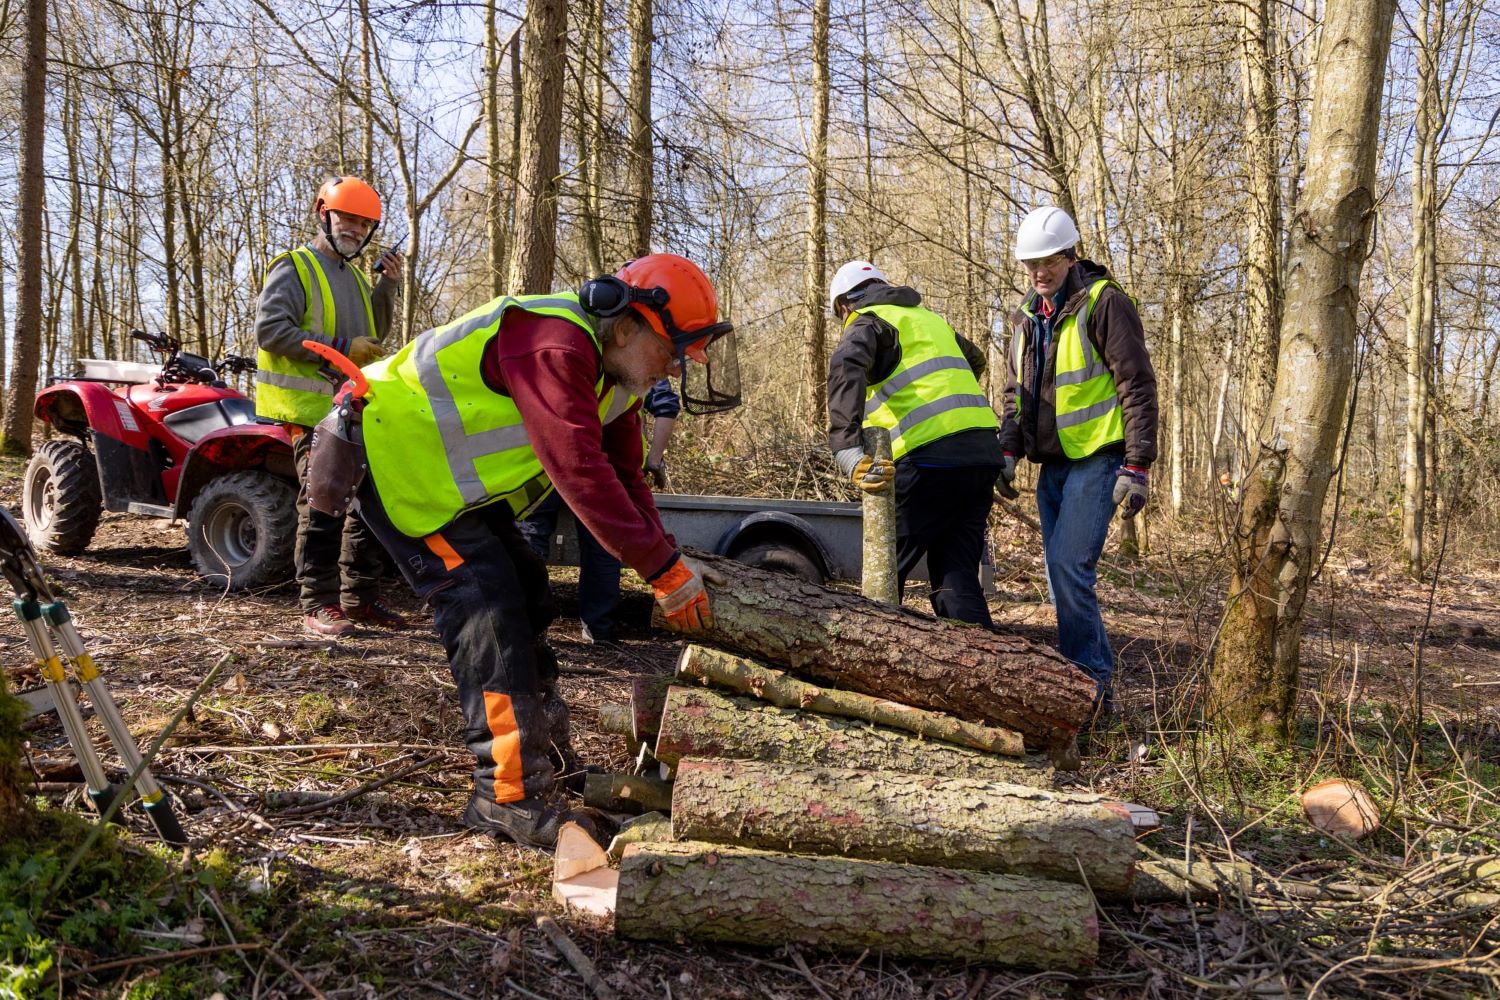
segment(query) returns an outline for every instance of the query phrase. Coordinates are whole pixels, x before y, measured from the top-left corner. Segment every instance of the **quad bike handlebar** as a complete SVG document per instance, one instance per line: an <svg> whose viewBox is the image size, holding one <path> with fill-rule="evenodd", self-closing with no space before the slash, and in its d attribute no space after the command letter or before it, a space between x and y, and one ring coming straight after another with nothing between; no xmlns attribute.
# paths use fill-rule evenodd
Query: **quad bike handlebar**
<svg viewBox="0 0 1500 1000"><path fill-rule="evenodd" d="M163 364L162 380L170 382L191 382L203 384L212 384L222 382L220 372L235 374L256 371L258 364L254 358L227 353L218 363L197 354L182 351L181 341L166 334L153 334L143 330L130 330L130 338L143 342L165 357Z"/></svg>

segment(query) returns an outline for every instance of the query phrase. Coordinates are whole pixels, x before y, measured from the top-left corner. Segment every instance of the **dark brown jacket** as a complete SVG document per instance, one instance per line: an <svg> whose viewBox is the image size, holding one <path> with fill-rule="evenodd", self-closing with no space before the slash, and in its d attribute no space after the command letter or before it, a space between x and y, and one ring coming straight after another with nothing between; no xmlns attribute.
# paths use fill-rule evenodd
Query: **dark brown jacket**
<svg viewBox="0 0 1500 1000"><path fill-rule="evenodd" d="M1129 296L1115 287L1106 287L1089 316L1087 334L1110 370L1122 405L1125 439L1123 447L1125 463L1147 468L1155 461L1158 415L1156 382L1139 315ZM1004 451L1041 463L1067 460L1057 433L1055 407L1055 337L1047 342L1039 387L1036 375L1037 325L1019 308L1009 315L1010 340L1006 345L1008 380L1002 400L1000 443ZM1065 317L1078 311L1086 300L1089 288L1094 282L1110 276L1106 268L1082 258L1073 264L1063 287L1063 303L1054 320L1054 328ZM1026 308L1039 313L1039 296L1033 291L1026 300ZM1016 366L1016 337L1024 346L1019 372ZM1021 419L1017 419L1017 396L1021 401Z"/></svg>

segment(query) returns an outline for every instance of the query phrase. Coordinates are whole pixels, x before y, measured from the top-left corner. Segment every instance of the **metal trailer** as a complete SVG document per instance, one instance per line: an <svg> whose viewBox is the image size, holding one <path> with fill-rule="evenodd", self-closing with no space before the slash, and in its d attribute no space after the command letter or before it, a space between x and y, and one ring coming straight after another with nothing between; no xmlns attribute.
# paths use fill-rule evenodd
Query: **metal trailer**
<svg viewBox="0 0 1500 1000"><path fill-rule="evenodd" d="M657 494L654 498L664 526L679 543L733 558L754 566L786 572L816 583L839 582L859 583L861 577L863 545L862 508L860 503L705 495ZM551 562L560 565L578 565L578 547L573 519L565 508L559 515L557 533L552 541ZM987 594L993 591L993 574L987 547L981 566L981 581ZM919 582L927 579L925 559L908 579Z"/></svg>

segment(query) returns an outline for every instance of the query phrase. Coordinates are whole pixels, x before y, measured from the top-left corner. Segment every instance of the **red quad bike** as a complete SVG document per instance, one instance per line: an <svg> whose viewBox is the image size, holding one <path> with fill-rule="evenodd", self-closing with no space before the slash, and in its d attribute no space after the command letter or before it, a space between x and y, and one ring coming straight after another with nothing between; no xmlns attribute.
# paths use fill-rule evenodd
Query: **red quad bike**
<svg viewBox="0 0 1500 1000"><path fill-rule="evenodd" d="M217 373L254 371L255 360L227 354L219 364L181 350L181 344L168 336L132 331L131 336L146 343L163 356L161 367L130 362L82 360L83 375L53 383L38 394L34 411L64 437L43 443L28 465L24 482L22 518L34 546L61 555L79 554L90 544L104 510L187 520L188 549L199 573L239 590L281 582L291 577L297 518L297 487L290 436L281 424L256 420L254 402L224 383Z"/></svg>

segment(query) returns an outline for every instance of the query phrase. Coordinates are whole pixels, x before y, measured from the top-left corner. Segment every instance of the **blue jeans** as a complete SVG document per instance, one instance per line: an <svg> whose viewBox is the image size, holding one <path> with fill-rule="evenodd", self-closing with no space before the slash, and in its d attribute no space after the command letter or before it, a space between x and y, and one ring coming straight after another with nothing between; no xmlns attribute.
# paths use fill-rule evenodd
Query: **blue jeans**
<svg viewBox="0 0 1500 1000"><path fill-rule="evenodd" d="M621 600L620 577L621 565L575 517L580 557L578 592L580 618L589 636L595 643L612 641L614 628L613 616ZM526 519L516 522L521 534L543 560L548 558L551 538L555 533L559 514L565 506L560 495L554 490Z"/></svg>
<svg viewBox="0 0 1500 1000"><path fill-rule="evenodd" d="M1107 692L1115 661L1103 624L1095 590L1097 561L1102 551L1115 509L1112 490L1124 456L1112 449L1078 461L1062 461L1042 465L1036 491L1050 595L1057 614L1060 652L1098 682L1100 697Z"/></svg>

